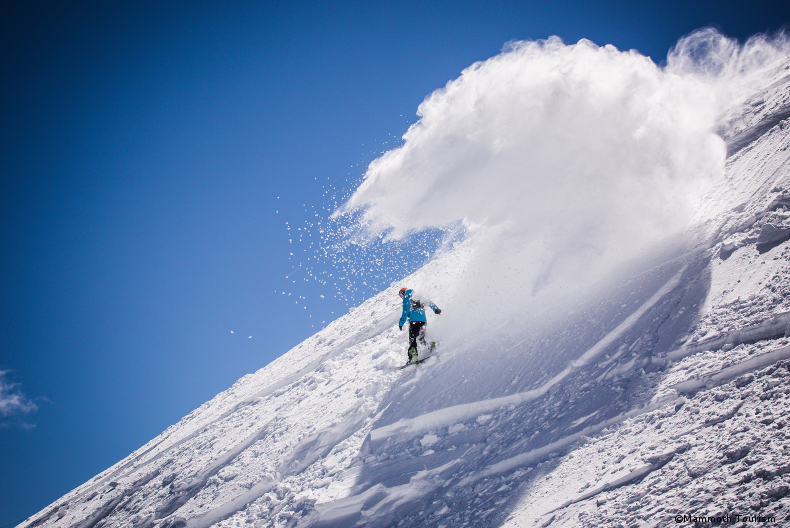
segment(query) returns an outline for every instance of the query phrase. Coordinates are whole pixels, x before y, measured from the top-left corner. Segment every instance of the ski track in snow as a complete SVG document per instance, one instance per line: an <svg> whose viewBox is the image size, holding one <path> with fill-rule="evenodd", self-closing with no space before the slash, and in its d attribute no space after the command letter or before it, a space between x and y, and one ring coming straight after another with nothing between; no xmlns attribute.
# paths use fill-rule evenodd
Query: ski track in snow
<svg viewBox="0 0 790 528"><path fill-rule="evenodd" d="M486 400L440 409L410 420L406 420L371 431L371 441L375 442L394 435L413 435L431 429L455 424L504 407L519 405L530 402L542 396L572 373L586 365L605 350L629 328L633 326L644 313L678 285L681 277L686 268L684 267L677 273L657 292L616 328L599 341L578 359L571 362L565 369L538 388L508 396Z"/></svg>
<svg viewBox="0 0 790 528"><path fill-rule="evenodd" d="M790 82L787 63L776 70L772 81L730 114L723 134L730 148L725 177L709 194L689 235L696 248L621 283L547 335L512 334L490 344L496 363L481 365L475 350L439 348L436 359L413 369L393 370L405 360L404 336L396 327L401 302L390 292L382 292L254 374L248 375L134 453L19 525L67 528L120 527L144 528L406 526L609 527L670 525L676 514L704 515L743 514L773 516L778 526L790 521L790 437L786 432L790 385L790 120L786 115ZM415 275L414 281L450 284L468 259L463 246L430 263Z"/></svg>

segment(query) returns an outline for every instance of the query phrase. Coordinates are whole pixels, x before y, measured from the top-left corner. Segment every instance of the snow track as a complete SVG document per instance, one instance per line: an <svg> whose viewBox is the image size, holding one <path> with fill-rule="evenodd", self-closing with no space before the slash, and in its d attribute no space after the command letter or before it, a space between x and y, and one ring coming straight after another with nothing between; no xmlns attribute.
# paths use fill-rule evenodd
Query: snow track
<svg viewBox="0 0 790 528"><path fill-rule="evenodd" d="M394 435L405 436L412 436L428 430L459 423L505 407L525 404L543 396L553 387L564 380L567 376L585 366L609 347L629 329L651 308L660 300L677 287L683 274L686 270L685 265L647 301L643 304L614 329L576 360L571 361L569 365L558 374L538 388L508 396L450 407L438 410L410 420L405 420L371 431L371 442L377 442Z"/></svg>

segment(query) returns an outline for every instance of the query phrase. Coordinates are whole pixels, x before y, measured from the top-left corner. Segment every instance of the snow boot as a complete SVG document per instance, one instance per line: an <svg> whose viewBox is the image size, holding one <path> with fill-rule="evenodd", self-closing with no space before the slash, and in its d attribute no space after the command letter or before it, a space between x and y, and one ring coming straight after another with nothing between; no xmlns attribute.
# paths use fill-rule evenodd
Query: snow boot
<svg viewBox="0 0 790 528"><path fill-rule="evenodd" d="M418 352L416 348L411 348L408 350L409 362L410 363L415 363L418 359Z"/></svg>

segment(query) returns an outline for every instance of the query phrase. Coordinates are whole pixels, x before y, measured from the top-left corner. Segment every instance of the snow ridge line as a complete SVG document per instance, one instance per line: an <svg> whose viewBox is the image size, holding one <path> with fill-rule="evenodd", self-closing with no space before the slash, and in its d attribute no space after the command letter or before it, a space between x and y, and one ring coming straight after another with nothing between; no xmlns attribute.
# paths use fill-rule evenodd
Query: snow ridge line
<svg viewBox="0 0 790 528"><path fill-rule="evenodd" d="M608 419L544 446L515 456L492 465L486 469L465 477L458 485L468 485L481 479L512 471L519 467L536 462L606 428L626 420L655 410L670 404L679 407L686 401L684 397L666 396L647 405ZM679 392L692 392L698 390L706 390L730 381L743 374L760 369L783 360L790 358L790 345L772 352L767 353L724 369L713 376L692 380L673 386ZM613 481L604 484L549 511L547 515L611 489L628 485L643 478L650 473L659 469L671 461L676 454L681 453L689 447L685 442L675 449L657 456L649 463ZM718 418L705 422L704 426L709 427L732 418L742 406L742 401L728 412ZM696 428L685 431L671 437L676 440L690 433L696 433L700 430ZM752 381L747 379L744 384Z"/></svg>
<svg viewBox="0 0 790 528"><path fill-rule="evenodd" d="M790 117L790 104L785 106L762 118L757 124L734 136L726 141L727 149L727 158L731 157L761 137L776 125ZM787 77L773 84L782 84L787 82Z"/></svg>
<svg viewBox="0 0 790 528"><path fill-rule="evenodd" d="M585 437L590 436L608 427L637 416L653 411L670 403L680 407L687 400L683 397L665 396L646 405L623 413L586 428L578 432L536 449L515 456L492 465L486 469L465 478L460 484L465 485L483 478L512 471L518 467L532 463L545 458ZM742 362L724 369L714 375L688 381L672 386L678 393L709 389L730 381L742 375L790 358L790 345ZM548 513L553 512L604 491L625 485L661 467L670 461L672 456L683 451L683 446L677 449L661 455L652 463L636 470L625 476L589 492L583 496L568 502ZM732 418L741 407L742 402L724 415L704 423L705 427L712 426ZM671 437L677 439L691 433L696 433L700 429L696 428L685 431ZM752 381L747 379L744 384Z"/></svg>
<svg viewBox="0 0 790 528"><path fill-rule="evenodd" d="M668 353L662 357L651 358L651 363L663 366L701 351L715 350L727 347L732 348L740 344L754 342L775 337L786 336L790 333L790 312L783 312L774 315L766 321L737 330L690 345L684 346Z"/></svg>
<svg viewBox="0 0 790 528"><path fill-rule="evenodd" d="M649 474L656 470L660 469L672 460L676 454L685 452L691 446L687 443L684 443L674 449L655 457L653 462L638 468L610 482L605 483L573 499L569 500L557 507L546 513L549 514L565 508L575 503L583 501L593 497L603 492L625 486L642 479Z"/></svg>
<svg viewBox="0 0 790 528"><path fill-rule="evenodd" d="M298 371L274 383L259 391L244 401L247 402L262 399L274 392L293 383L305 375L313 371L328 360L338 355L351 347L362 343L381 333L395 321L397 316L389 315L370 328L367 332L355 334L333 345L330 351L320 357L307 365Z"/></svg>
<svg viewBox="0 0 790 528"><path fill-rule="evenodd" d="M677 404L686 399L667 396L642 407L636 408L593 425L589 426L578 432L565 437L546 445L515 456L491 465L486 469L464 479L460 484L465 485L480 479L512 471L518 467L532 463L545 458L551 454L577 442L583 438L593 435L608 427L637 416L653 411L670 403Z"/></svg>
<svg viewBox="0 0 790 528"><path fill-rule="evenodd" d="M554 385L598 355L618 337L637 321L642 314L676 286L685 266L652 297L620 325L592 347L581 357L541 387L513 395L440 409L413 419L402 421L371 431L371 441L377 441L395 434L415 434L429 429L448 425L473 418L509 405L520 405L541 397ZM782 312L775 315L765 322L747 327L669 352L665 356L651 359L652 364L663 366L702 351L719 349L726 346L732 346L787 335L790 331L790 312ZM679 392L693 392L711 383L718 384L737 375L786 358L785 352L776 351L752 359L744 363L759 365L753 368L747 367L735 374L738 365L726 369L717 374L700 379L683 382L673 387Z"/></svg>
<svg viewBox="0 0 790 528"><path fill-rule="evenodd" d="M119 479L139 471L163 457L169 452L195 437L209 427L225 419L246 406L261 400L277 390L289 385L314 370L324 362L339 354L348 348L365 341L382 330L389 322L385 320L375 325L366 334L353 336L342 340L338 343L333 345L329 351L303 368L281 380L277 381L248 397L241 400L218 416L162 449L146 460L145 457L160 447L179 432L175 430L139 454L133 453L128 457L116 464L117 468L105 470L106 475L77 493L74 500L78 500L111 480ZM232 459L249 446L249 437L238 446L231 449L228 453L234 453ZM111 508L96 520L97 522L111 513L115 509ZM265 427L250 436L257 437ZM39 520L45 523L51 514ZM35 521L29 526L38 526ZM219 470L212 465L209 469L213 468Z"/></svg>
<svg viewBox="0 0 790 528"><path fill-rule="evenodd" d="M159 469L143 477L132 485L131 487L125 490L117 497L111 500L98 510L82 521L73 526L73 528L93 528L115 509L120 504L155 477L159 475Z"/></svg>
<svg viewBox="0 0 790 528"><path fill-rule="evenodd" d="M574 367L579 368L589 363L589 361L599 355L617 339L630 328L651 308L662 298L675 289L679 284L682 276L688 267L687 263L649 299L612 331L599 341L587 351L577 360L571 363Z"/></svg>
<svg viewBox="0 0 790 528"><path fill-rule="evenodd" d="M186 528L201 527L207 527L215 524L223 520L241 510L248 504L259 498L269 491L276 484L275 480L269 477L265 477L247 491L229 502L202 515L186 521Z"/></svg>
<svg viewBox="0 0 790 528"><path fill-rule="evenodd" d="M742 362L723 369L716 374L708 375L676 384L672 386L678 393L684 393L693 392L701 389L710 388L720 385L749 372L762 368L782 360L790 358L790 346L786 346L779 349L754 357Z"/></svg>
<svg viewBox="0 0 790 528"><path fill-rule="evenodd" d="M352 413L351 422L347 419L337 425L308 437L294 447L291 459L283 463L276 479L266 477L250 489L226 503L187 521L187 528L206 528L232 515L267 492L285 476L298 473L356 430L355 426L367 417L357 413L360 403ZM333 346L330 351L293 374L270 385L239 403L217 420L223 419L243 405L260 401L276 391L293 383L325 362L350 347L362 343L381 332L390 323L386 319L374 325L368 332L350 337ZM266 425L250 436L204 470L191 482L183 485L183 496L170 508L160 513L157 518L163 518L176 512L186 501L203 488L207 479L260 439L268 425L268 421ZM295 467L291 467L297 456L301 456L306 446L316 442L322 445L318 453L313 453ZM327 435L335 441L326 441Z"/></svg>
<svg viewBox="0 0 790 528"><path fill-rule="evenodd" d="M356 525L365 525L369 523L386 517L388 513L394 511L400 506L406 504L418 497L424 497L440 487L443 481L441 475L450 468L460 464L462 460L454 459L436 468L419 471L406 483L395 486L389 488L380 483L374 485L358 494L333 501L314 505L321 521L320 526L348 526L348 524L341 524L353 514L359 514L360 519L356 521ZM306 526L313 526L310 522Z"/></svg>
<svg viewBox="0 0 790 528"><path fill-rule="evenodd" d="M247 505L260 498L279 482L289 476L298 474L318 460L326 456L335 446L355 433L359 425L370 418L367 414L359 412L361 401L350 413L349 417L326 429L305 438L294 447L288 460L284 460L274 478L265 477L250 489L242 493L233 499L207 512L186 521L186 528L207 528L227 518L241 510Z"/></svg>
<svg viewBox="0 0 790 528"><path fill-rule="evenodd" d="M367 518L375 518L381 510L391 510L411 497L425 495L441 486L443 480L435 478L450 466L460 463L460 459L455 459L437 468L419 472L410 479L409 483L391 488L378 484L359 494L316 506L324 520L338 519L361 509L363 505L374 497L383 494L372 511L367 514ZM479 480L514 470L518 467L538 461L608 427L633 417L655 410L668 404L678 405L686 399L668 396L649 404L603 421L545 446L530 451L492 465L486 469L471 474L458 481L455 486L461 487L469 485ZM649 465L638 469L606 485L605 489L595 490L599 492L626 485L662 467L672 459L675 454L684 450L685 444L672 451L660 455ZM570 502L577 502L590 497L583 497Z"/></svg>
<svg viewBox="0 0 790 528"><path fill-rule="evenodd" d="M501 408L512 405L518 406L539 398L568 376L586 365L610 346L630 328L651 308L661 299L677 287L688 265L685 265L650 298L613 330L606 335L577 359L572 361L558 374L538 388L512 395L448 407L427 413L415 418L400 421L371 431L370 436L371 441L375 442L397 434L414 435L427 430L458 423Z"/></svg>
<svg viewBox="0 0 790 528"><path fill-rule="evenodd" d="M269 429L271 419L251 434L240 443L227 451L220 457L207 466L189 481L182 484L174 488L173 493L174 496L161 507L156 513L155 518L160 519L164 518L178 510L182 506L191 499L205 486L208 479L217 473L249 447L264 437Z"/></svg>

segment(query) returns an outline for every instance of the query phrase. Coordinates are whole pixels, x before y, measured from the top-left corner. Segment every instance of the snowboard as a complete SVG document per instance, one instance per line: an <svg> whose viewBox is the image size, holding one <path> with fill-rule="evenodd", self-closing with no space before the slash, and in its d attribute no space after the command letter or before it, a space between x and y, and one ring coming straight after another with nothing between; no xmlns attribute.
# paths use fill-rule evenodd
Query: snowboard
<svg viewBox="0 0 790 528"><path fill-rule="evenodd" d="M399 367L396 368L400 370L413 365L417 365L420 364L433 356L431 355L426 356L426 357L419 359L415 362L409 362Z"/></svg>

